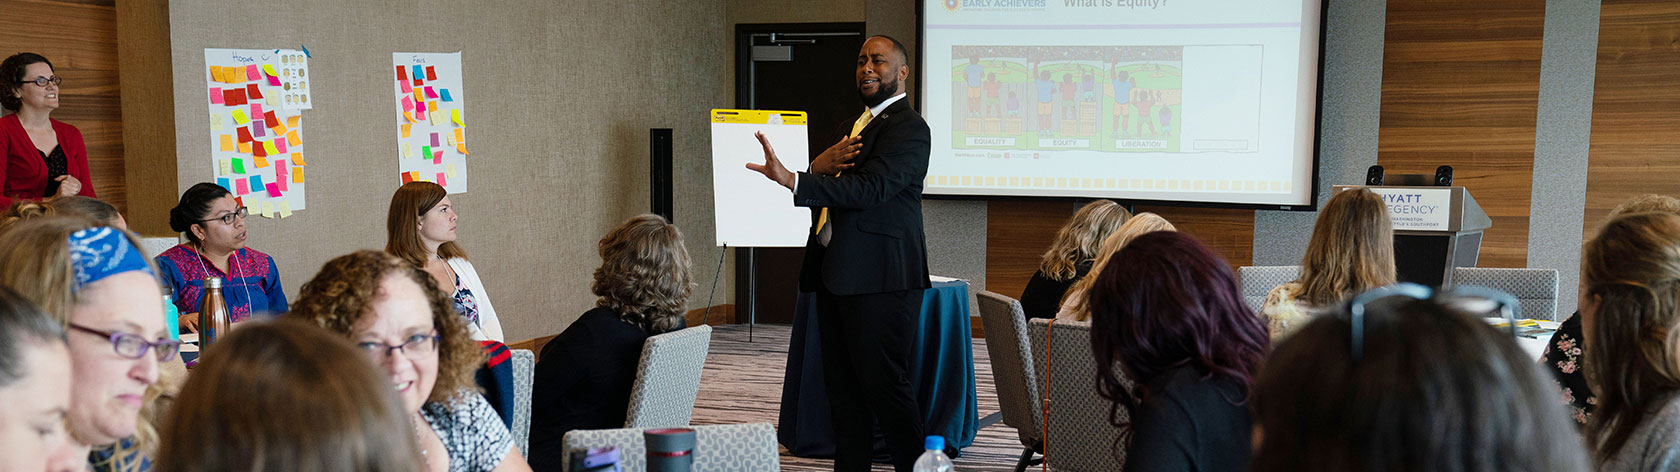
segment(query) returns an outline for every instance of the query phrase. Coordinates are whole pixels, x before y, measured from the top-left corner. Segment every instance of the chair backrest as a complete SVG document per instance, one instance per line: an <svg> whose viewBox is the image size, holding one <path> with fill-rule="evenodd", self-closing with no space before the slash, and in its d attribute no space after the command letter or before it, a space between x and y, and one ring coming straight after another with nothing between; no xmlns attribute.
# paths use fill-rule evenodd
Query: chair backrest
<svg viewBox="0 0 1680 472"><path fill-rule="evenodd" d="M698 392L701 375L707 355L712 328L707 324L649 337L644 343L636 379L631 392L625 428L661 428L686 427L691 419L693 405Z"/></svg>
<svg viewBox="0 0 1680 472"><path fill-rule="evenodd" d="M1044 418L1048 432L1043 439L1045 460L1053 470L1081 472L1124 470L1125 444L1116 450L1115 444L1121 430L1109 423L1110 403L1099 396L1096 390L1096 362L1091 350L1091 331L1089 322L1057 321L1052 328L1049 318L1029 320L1028 328L1035 364L1033 369L1047 388L1040 393L1049 403L1049 415ZM1121 421L1129 421L1129 410L1122 409L1118 413Z"/></svg>
<svg viewBox="0 0 1680 472"><path fill-rule="evenodd" d="M511 432L524 457L529 457L529 434L531 425L532 395L535 358L533 351L524 349L515 349L510 351L512 356L513 387L515 398L514 413L511 428Z"/></svg>
<svg viewBox="0 0 1680 472"><path fill-rule="evenodd" d="M154 258L163 252L181 243L178 237L143 237L141 240L142 249L148 258Z"/></svg>
<svg viewBox="0 0 1680 472"><path fill-rule="evenodd" d="M779 471L779 454L774 427L769 423L714 425L693 427L696 433L696 443L692 470L696 472L725 471L736 472ZM570 451L583 448L617 447L620 453L620 464L624 472L641 472L646 470L646 448L641 428L600 430L574 430L567 433L563 440L566 457L564 469L570 470Z"/></svg>
<svg viewBox="0 0 1680 472"><path fill-rule="evenodd" d="M1528 318L1550 320L1556 320L1558 315L1559 273L1553 269L1511 268L1486 268L1458 267L1453 270L1453 284L1488 287L1509 293L1518 299L1520 307L1519 318Z"/></svg>
<svg viewBox="0 0 1680 472"><path fill-rule="evenodd" d="M976 295L984 331L988 335L985 340L1004 424L1016 428L1024 446L1037 446L1042 433L1042 410L1038 388L1041 387L1033 370L1034 359L1028 339L1026 318L1020 302L1016 299L981 289Z"/></svg>
<svg viewBox="0 0 1680 472"><path fill-rule="evenodd" d="M1239 276L1241 287L1241 293L1249 309L1257 314L1263 306L1267 296L1271 290L1280 285L1293 281L1299 277L1300 266L1244 266L1239 268Z"/></svg>

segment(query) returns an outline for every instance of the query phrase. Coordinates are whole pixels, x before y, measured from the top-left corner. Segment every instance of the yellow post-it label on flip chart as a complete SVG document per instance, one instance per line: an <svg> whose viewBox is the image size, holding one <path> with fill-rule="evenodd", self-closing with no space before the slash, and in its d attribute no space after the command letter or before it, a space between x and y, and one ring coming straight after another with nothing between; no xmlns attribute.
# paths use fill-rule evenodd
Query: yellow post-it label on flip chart
<svg viewBox="0 0 1680 472"><path fill-rule="evenodd" d="M232 111L232 116L236 124L243 126L244 125L248 124L250 120L242 109L236 109Z"/></svg>
<svg viewBox="0 0 1680 472"><path fill-rule="evenodd" d="M273 210L274 206L272 201L263 201L261 205L259 213L262 217L267 218L273 218Z"/></svg>
<svg viewBox="0 0 1680 472"><path fill-rule="evenodd" d="M292 183L305 183L304 173L304 169L295 167L291 169L292 173Z"/></svg>
<svg viewBox="0 0 1680 472"><path fill-rule="evenodd" d="M231 161L228 159L218 159L219 169L219 175L224 175L224 176L233 174L232 170Z"/></svg>
<svg viewBox="0 0 1680 472"><path fill-rule="evenodd" d="M402 123L401 126L401 138L408 138L411 136L411 132L412 124L408 123Z"/></svg>
<svg viewBox="0 0 1680 472"><path fill-rule="evenodd" d="M227 152L237 152L238 148L232 135L222 134L224 135L220 135L220 150Z"/></svg>
<svg viewBox="0 0 1680 472"><path fill-rule="evenodd" d="M299 127L300 123L301 116L292 116L287 118L287 124L289 128L295 128Z"/></svg>
<svg viewBox="0 0 1680 472"><path fill-rule="evenodd" d="M446 173L447 177L452 179L457 177L456 167L453 163L446 165Z"/></svg>
<svg viewBox="0 0 1680 472"><path fill-rule="evenodd" d="M289 201L283 199L279 204L277 209L279 214L280 218L284 218L292 216L292 210Z"/></svg>
<svg viewBox="0 0 1680 472"><path fill-rule="evenodd" d="M256 168L265 168L269 166L269 162L265 157L261 156L254 156Z"/></svg>
<svg viewBox="0 0 1680 472"><path fill-rule="evenodd" d="M303 166L307 165L301 152L295 152L291 154L292 165L295 167L298 166Z"/></svg>
<svg viewBox="0 0 1680 472"><path fill-rule="evenodd" d="M451 121L458 126L465 126L460 114L460 109L450 109L451 115Z"/></svg>
<svg viewBox="0 0 1680 472"><path fill-rule="evenodd" d="M292 130L286 133L286 140L289 146L295 147L301 145L301 140L297 131L298 130Z"/></svg>
<svg viewBox="0 0 1680 472"><path fill-rule="evenodd" d="M444 122L444 116L440 113L433 113L429 115L431 124L435 126L438 125L442 125Z"/></svg>
<svg viewBox="0 0 1680 472"><path fill-rule="evenodd" d="M225 82L225 78L223 72L223 66L210 66L210 72L213 80L217 82Z"/></svg>
<svg viewBox="0 0 1680 472"><path fill-rule="evenodd" d="M269 106L278 106L279 104L278 95L266 95L266 101Z"/></svg>
<svg viewBox="0 0 1680 472"><path fill-rule="evenodd" d="M280 153L272 141L263 141L263 149L270 155L276 155Z"/></svg>
<svg viewBox="0 0 1680 472"><path fill-rule="evenodd" d="M404 158L413 158L415 151L411 143L404 143L402 153Z"/></svg>
<svg viewBox="0 0 1680 472"><path fill-rule="evenodd" d="M279 75L274 68L272 64L263 64L263 70L266 74L270 76L274 76L278 77Z"/></svg>
<svg viewBox="0 0 1680 472"><path fill-rule="evenodd" d="M211 119L210 117L212 131L224 131L222 116L219 114L211 114Z"/></svg>

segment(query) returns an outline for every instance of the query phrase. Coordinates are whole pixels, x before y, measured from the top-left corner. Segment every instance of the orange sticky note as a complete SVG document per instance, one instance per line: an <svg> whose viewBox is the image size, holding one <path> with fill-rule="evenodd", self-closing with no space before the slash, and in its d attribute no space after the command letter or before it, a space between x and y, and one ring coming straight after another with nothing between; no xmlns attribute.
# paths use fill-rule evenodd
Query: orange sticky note
<svg viewBox="0 0 1680 472"><path fill-rule="evenodd" d="M412 92L413 98L415 102L423 102L424 99L421 88L416 87L412 88Z"/></svg>
<svg viewBox="0 0 1680 472"><path fill-rule="evenodd" d="M305 183L304 173L304 169L294 167L290 170L292 170L292 183Z"/></svg>
<svg viewBox="0 0 1680 472"><path fill-rule="evenodd" d="M265 168L269 166L269 162L265 157L261 156L255 156L255 166L258 168ZM267 147L269 143L265 142L265 147Z"/></svg>
<svg viewBox="0 0 1680 472"><path fill-rule="evenodd" d="M220 136L220 150L228 152L236 152L238 148L234 140L232 135L227 135L225 134Z"/></svg>
<svg viewBox="0 0 1680 472"><path fill-rule="evenodd" d="M401 125L401 138L409 138L411 135L411 129L412 125L409 123L405 123Z"/></svg>
<svg viewBox="0 0 1680 472"><path fill-rule="evenodd" d="M238 152L245 154L251 154L252 152L251 144L247 142L238 144Z"/></svg>
<svg viewBox="0 0 1680 472"><path fill-rule="evenodd" d="M299 133L295 130L286 133L286 142L291 146L297 146L301 144L301 141L298 134Z"/></svg>
<svg viewBox="0 0 1680 472"><path fill-rule="evenodd" d="M422 180L418 171L411 171L409 174L411 179L414 180Z"/></svg>
<svg viewBox="0 0 1680 472"><path fill-rule="evenodd" d="M210 66L210 73L213 81L220 82L224 82L223 68L220 66Z"/></svg>
<svg viewBox="0 0 1680 472"><path fill-rule="evenodd" d="M300 124L300 120L301 116L292 116L287 119L287 123L288 127L293 128L297 128Z"/></svg>
<svg viewBox="0 0 1680 472"><path fill-rule="evenodd" d="M456 148L461 154L465 155L469 154L465 147L465 143L457 143Z"/></svg>
<svg viewBox="0 0 1680 472"><path fill-rule="evenodd" d="M410 122L416 122L412 112L404 112L404 117Z"/></svg>
<svg viewBox="0 0 1680 472"><path fill-rule="evenodd" d="M272 122L264 122L276 136L285 135L288 131L288 127L279 120L276 120Z"/></svg>
<svg viewBox="0 0 1680 472"><path fill-rule="evenodd" d="M302 154L299 152L291 153L291 158L294 169L298 166L304 166L308 164L304 159Z"/></svg>
<svg viewBox="0 0 1680 472"><path fill-rule="evenodd" d="M454 130L455 139L459 143L464 143L464 128L459 128Z"/></svg>
<svg viewBox="0 0 1680 472"><path fill-rule="evenodd" d="M429 112L435 112L437 109L437 101L434 100L426 102L427 110Z"/></svg>

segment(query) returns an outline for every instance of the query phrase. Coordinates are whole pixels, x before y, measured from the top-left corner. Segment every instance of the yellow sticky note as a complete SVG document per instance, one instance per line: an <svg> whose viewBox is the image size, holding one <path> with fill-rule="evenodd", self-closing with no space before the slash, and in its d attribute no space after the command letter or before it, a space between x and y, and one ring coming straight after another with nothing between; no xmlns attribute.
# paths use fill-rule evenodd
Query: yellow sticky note
<svg viewBox="0 0 1680 472"><path fill-rule="evenodd" d="M279 75L274 68L272 64L264 64L262 68L265 73L270 76L279 76Z"/></svg>
<svg viewBox="0 0 1680 472"><path fill-rule="evenodd" d="M210 73L213 81L220 82L225 82L223 72L223 68L220 66L210 66Z"/></svg>
<svg viewBox="0 0 1680 472"><path fill-rule="evenodd" d="M218 159L219 169L219 175L229 175L233 174L231 166L231 161L228 159Z"/></svg>
<svg viewBox="0 0 1680 472"><path fill-rule="evenodd" d="M261 156L254 156L255 162L255 166L258 168L265 168L269 166L269 162L265 157ZM265 148L270 146L266 144L270 144L265 142Z"/></svg>
<svg viewBox="0 0 1680 472"><path fill-rule="evenodd" d="M428 112L435 112L437 109L437 101L433 100L435 101L430 101L426 102Z"/></svg>
<svg viewBox="0 0 1680 472"><path fill-rule="evenodd" d="M304 173L304 169L294 167L291 169L292 175L292 183L305 183Z"/></svg>
<svg viewBox="0 0 1680 472"><path fill-rule="evenodd" d="M295 152L291 154L292 165L295 167L307 165L301 152Z"/></svg>
<svg viewBox="0 0 1680 472"><path fill-rule="evenodd" d="M273 143L273 141L263 141L263 149L270 155L276 155L280 153Z"/></svg>
<svg viewBox="0 0 1680 472"><path fill-rule="evenodd" d="M278 96L274 94L270 94L266 96L266 101L269 106L279 106Z"/></svg>
<svg viewBox="0 0 1680 472"><path fill-rule="evenodd" d="M286 133L286 140L289 146L293 146L294 147L300 145L301 141L297 131L293 130Z"/></svg>
<svg viewBox="0 0 1680 472"><path fill-rule="evenodd" d="M232 116L236 124L237 124L242 126L249 123L250 119L246 115L244 109L234 109L231 116Z"/></svg>
<svg viewBox="0 0 1680 472"><path fill-rule="evenodd" d="M401 126L401 138L409 138L411 135L411 129L412 125L409 123L402 123Z"/></svg>
<svg viewBox="0 0 1680 472"><path fill-rule="evenodd" d="M278 204L278 210L277 208L280 218L284 218L292 216L292 210L289 201L283 200Z"/></svg>
<svg viewBox="0 0 1680 472"><path fill-rule="evenodd" d="M431 124L435 126L438 125L442 125L445 121L444 116L440 113L433 113L429 115L431 119Z"/></svg>
<svg viewBox="0 0 1680 472"><path fill-rule="evenodd" d="M210 118L212 131L223 131L223 120L221 114L211 114Z"/></svg>
<svg viewBox="0 0 1680 472"><path fill-rule="evenodd" d="M460 143L456 145L456 149L463 155L465 155L469 154L465 147L465 143Z"/></svg>
<svg viewBox="0 0 1680 472"><path fill-rule="evenodd" d="M263 201L261 205L260 215L265 218L273 218L274 206L272 201Z"/></svg>
<svg viewBox="0 0 1680 472"><path fill-rule="evenodd" d="M454 130L454 134L456 142L463 143L465 142L464 135L464 128L459 128Z"/></svg>
<svg viewBox="0 0 1680 472"><path fill-rule="evenodd" d="M233 136L224 134L220 136L220 150L228 152L236 152L238 149Z"/></svg>
<svg viewBox="0 0 1680 472"><path fill-rule="evenodd" d="M252 152L251 144L247 142L238 143L238 152L245 154L251 154Z"/></svg>
<svg viewBox="0 0 1680 472"><path fill-rule="evenodd" d="M456 166L452 163L447 165L446 170L446 174L447 178L453 179L457 177Z"/></svg>
<svg viewBox="0 0 1680 472"><path fill-rule="evenodd" d="M461 117L459 108L450 110L451 117L451 121L458 126L463 126L464 128L464 123Z"/></svg>
<svg viewBox="0 0 1680 472"><path fill-rule="evenodd" d="M445 134L443 140L445 145L449 146L453 146L457 144L457 142L451 134Z"/></svg>
<svg viewBox="0 0 1680 472"><path fill-rule="evenodd" d="M295 128L299 127L300 123L301 115L299 116L292 116L287 119L287 123L289 128Z"/></svg>
<svg viewBox="0 0 1680 472"><path fill-rule="evenodd" d="M413 158L415 151L412 145L408 143L404 143L403 150L403 157L408 158Z"/></svg>
<svg viewBox="0 0 1680 472"><path fill-rule="evenodd" d="M425 101L421 88L415 87L417 88L412 88L413 96L415 102L419 103Z"/></svg>

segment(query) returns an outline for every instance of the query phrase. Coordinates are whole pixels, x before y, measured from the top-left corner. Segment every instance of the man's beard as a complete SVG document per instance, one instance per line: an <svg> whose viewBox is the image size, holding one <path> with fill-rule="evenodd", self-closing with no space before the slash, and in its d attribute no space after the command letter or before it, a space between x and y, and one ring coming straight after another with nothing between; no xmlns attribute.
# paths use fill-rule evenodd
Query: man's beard
<svg viewBox="0 0 1680 472"><path fill-rule="evenodd" d="M896 81L889 83L883 79L878 84L875 94L866 94L859 88L859 96L867 107L873 108L891 97L896 96L899 92L901 81Z"/></svg>

